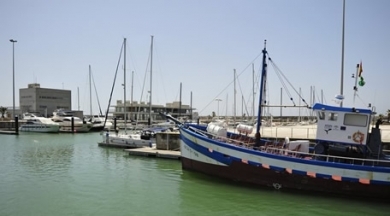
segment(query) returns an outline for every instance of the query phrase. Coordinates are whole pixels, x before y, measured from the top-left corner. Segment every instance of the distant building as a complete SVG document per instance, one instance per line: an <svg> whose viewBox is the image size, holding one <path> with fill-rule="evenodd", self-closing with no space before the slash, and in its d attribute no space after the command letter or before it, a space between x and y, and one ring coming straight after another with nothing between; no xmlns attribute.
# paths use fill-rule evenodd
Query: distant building
<svg viewBox="0 0 390 216"><path fill-rule="evenodd" d="M127 100L125 105L122 100L117 100L116 105L113 105L114 109L111 113L113 118L116 118L121 120L124 119L126 113L126 120L136 121L138 118L138 122L143 123L147 123L149 116L149 111L150 107L149 103L133 101L131 102ZM151 114L151 119L152 123L155 122L161 122L166 120L159 113L159 112L172 114L170 115L181 120L189 120L193 119L193 116L198 116L196 112L193 112L194 108L192 108L188 105L184 105L176 101L177 102L168 103L167 102L165 106L161 105L152 104L151 109L152 107ZM126 108L126 112L124 111Z"/></svg>
<svg viewBox="0 0 390 216"><path fill-rule="evenodd" d="M28 84L28 88L19 89L19 99L20 109L21 113L29 112L44 116L51 116L54 110L63 108L61 109L71 110L71 91L69 90L41 88L39 83L34 83L32 84Z"/></svg>

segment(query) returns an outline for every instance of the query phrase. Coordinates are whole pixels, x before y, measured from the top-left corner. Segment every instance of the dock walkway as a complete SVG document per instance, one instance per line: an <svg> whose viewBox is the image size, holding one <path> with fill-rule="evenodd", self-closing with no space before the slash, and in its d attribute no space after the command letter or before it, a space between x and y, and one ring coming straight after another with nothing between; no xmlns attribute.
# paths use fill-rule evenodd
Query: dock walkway
<svg viewBox="0 0 390 216"><path fill-rule="evenodd" d="M180 160L181 156L181 152L180 151L162 150L156 149L155 147L149 148L151 147L145 147L143 148L125 149L124 151L128 152L130 156L131 155L144 156L150 157L154 157L163 158Z"/></svg>
<svg viewBox="0 0 390 216"><path fill-rule="evenodd" d="M0 134L7 134L12 135L16 135L19 133L17 133L13 130L0 130Z"/></svg>

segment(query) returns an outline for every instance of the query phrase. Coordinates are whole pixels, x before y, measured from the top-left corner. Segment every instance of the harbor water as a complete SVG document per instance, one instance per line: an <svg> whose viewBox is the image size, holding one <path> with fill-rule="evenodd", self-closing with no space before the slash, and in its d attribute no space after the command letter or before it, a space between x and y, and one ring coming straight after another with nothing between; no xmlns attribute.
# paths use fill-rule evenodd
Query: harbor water
<svg viewBox="0 0 390 216"><path fill-rule="evenodd" d="M353 198L294 193L244 186L181 169L180 161L174 160L136 156L130 156L121 149L104 148L97 145L101 138L98 133L75 134L50 134L22 133L18 136L10 135L0 135L0 216L51 215L105 215L192 215L196 216L209 215L324 215L390 215L390 201L367 201Z"/></svg>

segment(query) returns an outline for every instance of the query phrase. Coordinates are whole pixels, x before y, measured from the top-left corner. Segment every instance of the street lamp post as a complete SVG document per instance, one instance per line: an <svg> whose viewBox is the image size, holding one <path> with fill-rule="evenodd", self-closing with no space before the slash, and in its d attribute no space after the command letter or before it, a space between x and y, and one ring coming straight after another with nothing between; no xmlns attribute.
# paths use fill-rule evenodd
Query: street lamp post
<svg viewBox="0 0 390 216"><path fill-rule="evenodd" d="M17 41L13 39L10 39L10 43L11 41L13 45L13 114L14 116L12 117L15 117L15 63L14 58L15 60L14 51L14 45Z"/></svg>
<svg viewBox="0 0 390 216"><path fill-rule="evenodd" d="M216 98L215 101L217 101L217 115L219 119L219 102L223 100L222 99Z"/></svg>

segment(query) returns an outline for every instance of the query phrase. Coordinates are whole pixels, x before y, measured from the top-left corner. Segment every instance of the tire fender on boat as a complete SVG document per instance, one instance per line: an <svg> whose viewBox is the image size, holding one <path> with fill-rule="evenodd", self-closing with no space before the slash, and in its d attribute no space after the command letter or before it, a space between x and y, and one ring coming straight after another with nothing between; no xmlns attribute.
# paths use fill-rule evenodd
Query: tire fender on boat
<svg viewBox="0 0 390 216"><path fill-rule="evenodd" d="M275 188L273 189L280 190L282 187L282 185L278 183L274 183L271 185Z"/></svg>

